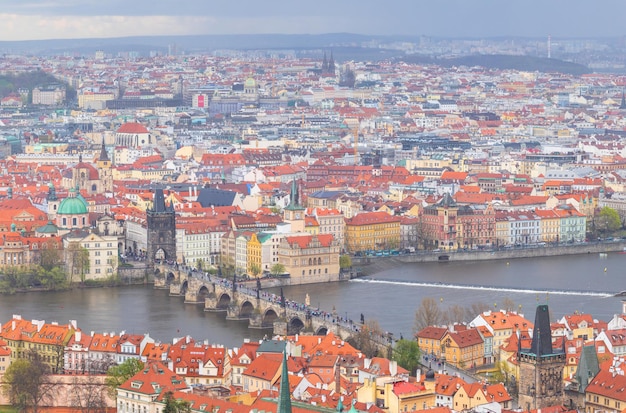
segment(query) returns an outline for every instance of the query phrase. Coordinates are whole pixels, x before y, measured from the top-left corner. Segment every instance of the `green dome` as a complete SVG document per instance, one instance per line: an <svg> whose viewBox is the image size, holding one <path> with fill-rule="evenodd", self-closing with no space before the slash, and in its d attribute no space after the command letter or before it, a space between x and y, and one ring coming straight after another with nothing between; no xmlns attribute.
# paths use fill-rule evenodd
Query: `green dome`
<svg viewBox="0 0 626 413"><path fill-rule="evenodd" d="M72 189L69 196L62 201L58 207L57 214L64 215L62 214L69 215L87 214L88 212L87 204L83 197L75 194L75 191Z"/></svg>
<svg viewBox="0 0 626 413"><path fill-rule="evenodd" d="M54 234L58 233L58 229L56 225L54 225L51 221L47 221L49 222L45 225L36 229L36 232L42 234Z"/></svg>

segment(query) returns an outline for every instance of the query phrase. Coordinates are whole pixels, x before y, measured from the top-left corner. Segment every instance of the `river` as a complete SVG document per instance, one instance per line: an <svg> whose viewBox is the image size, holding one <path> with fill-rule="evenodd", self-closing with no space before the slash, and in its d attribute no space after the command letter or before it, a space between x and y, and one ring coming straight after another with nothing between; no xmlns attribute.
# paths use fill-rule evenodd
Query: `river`
<svg viewBox="0 0 626 413"><path fill-rule="evenodd" d="M288 299L304 302L307 293L310 298L311 305L329 311L334 307L339 315L358 321L362 313L366 319L376 319L384 330L392 332L396 338L409 336L413 331L415 311L424 297L434 297L443 309L451 305L469 306L475 303L485 303L498 310L505 300L511 300L530 320L534 320L534 310L537 304L549 303L553 320L574 311L589 313L598 319L608 321L615 314L621 312L621 300L611 295L626 289L626 254L612 253L603 256L596 254L496 261L403 264L393 260L377 262L378 270L373 275L347 282L284 287L284 293ZM0 321L7 322L13 314L19 314L28 319L41 319L63 323L75 318L83 331L144 333L149 332L156 340L169 341L174 337L190 335L197 339L238 347L245 338L258 339L272 332L247 329L247 321L236 322L224 320L226 315L204 312L201 305L183 304L183 297L170 297L165 290L155 290L150 286L128 286L130 287L81 289L59 292L37 292L0 296Z"/></svg>

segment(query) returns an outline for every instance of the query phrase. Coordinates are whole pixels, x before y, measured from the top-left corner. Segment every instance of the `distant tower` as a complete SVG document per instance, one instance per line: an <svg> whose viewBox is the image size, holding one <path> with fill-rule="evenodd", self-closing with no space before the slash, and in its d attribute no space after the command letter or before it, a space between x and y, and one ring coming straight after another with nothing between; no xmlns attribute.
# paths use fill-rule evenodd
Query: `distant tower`
<svg viewBox="0 0 626 413"><path fill-rule="evenodd" d="M566 359L564 348L554 349L552 343L548 305L541 305L537 306L531 349L522 349L520 343L518 350L519 372L519 407L528 411L544 408L550 406L562 405L564 397L563 372Z"/></svg>
<svg viewBox="0 0 626 413"><path fill-rule="evenodd" d="M295 178L292 182L290 201L289 205L285 208L283 212L284 214L283 218L284 222L291 224L291 232L304 232L305 228L305 208L299 204L299 192L297 186Z"/></svg>
<svg viewBox="0 0 626 413"><path fill-rule="evenodd" d="M626 99L624 91L624 89L622 89L622 94L621 101L619 109L622 110L626 110Z"/></svg>
<svg viewBox="0 0 626 413"><path fill-rule="evenodd" d="M328 64L328 73L331 74L335 74L335 71L336 69L333 54L332 49L331 52Z"/></svg>
<svg viewBox="0 0 626 413"><path fill-rule="evenodd" d="M548 36L547 47L547 58L550 59L551 57L551 35Z"/></svg>
<svg viewBox="0 0 626 413"><path fill-rule="evenodd" d="M113 182L111 166L111 162L109 158L108 154L106 150L104 137L103 135L102 140L101 149L99 157L97 161L97 167L99 174L99 178L102 184L102 189L106 192L111 192L113 189Z"/></svg>
<svg viewBox="0 0 626 413"><path fill-rule="evenodd" d="M166 207L163 189L156 189L155 191L152 208L147 209L146 213L147 221L147 256L149 265L153 265L155 260L176 260L176 237L175 212L171 204Z"/></svg>
<svg viewBox="0 0 626 413"><path fill-rule="evenodd" d="M322 74L326 74L328 71L328 63L325 51L324 53L322 65Z"/></svg>

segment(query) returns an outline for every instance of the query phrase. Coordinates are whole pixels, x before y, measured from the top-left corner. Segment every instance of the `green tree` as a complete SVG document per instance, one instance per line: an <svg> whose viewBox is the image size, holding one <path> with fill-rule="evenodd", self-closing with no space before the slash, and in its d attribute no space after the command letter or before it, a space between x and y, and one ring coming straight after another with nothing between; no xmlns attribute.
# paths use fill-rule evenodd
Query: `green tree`
<svg viewBox="0 0 626 413"><path fill-rule="evenodd" d="M106 385L111 396L115 397L116 389L144 368L144 363L139 360L134 358L131 358L118 365L113 366L108 369L105 381Z"/></svg>
<svg viewBox="0 0 626 413"><path fill-rule="evenodd" d="M261 266L260 265L256 263L251 263L248 270L253 277L256 278L261 274L262 270Z"/></svg>
<svg viewBox="0 0 626 413"><path fill-rule="evenodd" d="M184 400L178 400L173 397L173 393L171 391L167 391L164 396L165 405L163 409L162 413L189 413L191 410L191 406L189 402Z"/></svg>
<svg viewBox="0 0 626 413"><path fill-rule="evenodd" d="M199 271L203 271L204 267L204 261L200 258L199 257L196 261L196 267Z"/></svg>
<svg viewBox="0 0 626 413"><path fill-rule="evenodd" d="M15 407L20 411L32 410L35 413L37 413L40 406L51 399L54 390L55 384L49 375L49 369L37 352L29 351L26 358L17 359L10 364L4 375L2 388L4 393Z"/></svg>
<svg viewBox="0 0 626 413"><path fill-rule="evenodd" d="M415 373L420 363L421 353L417 341L413 340L401 339L397 341L392 354L392 359L398 363L402 367L408 370L411 375Z"/></svg>
<svg viewBox="0 0 626 413"><path fill-rule="evenodd" d="M45 270L49 271L56 267L60 265L62 257L61 256L61 250L57 248L51 248L46 248L41 250L40 255L40 264Z"/></svg>
<svg viewBox="0 0 626 413"><path fill-rule="evenodd" d="M352 265L351 257L348 255L341 255L340 258L340 267L342 270L345 269L350 268Z"/></svg>
<svg viewBox="0 0 626 413"><path fill-rule="evenodd" d="M620 217L618 213L615 209L608 207L603 207L598 214L596 220L596 228L599 233L605 236L613 233L619 230L622 226Z"/></svg>
<svg viewBox="0 0 626 413"><path fill-rule="evenodd" d="M285 267L284 265L280 263L277 263L273 265L270 270L271 274L276 277L280 275L285 273Z"/></svg>

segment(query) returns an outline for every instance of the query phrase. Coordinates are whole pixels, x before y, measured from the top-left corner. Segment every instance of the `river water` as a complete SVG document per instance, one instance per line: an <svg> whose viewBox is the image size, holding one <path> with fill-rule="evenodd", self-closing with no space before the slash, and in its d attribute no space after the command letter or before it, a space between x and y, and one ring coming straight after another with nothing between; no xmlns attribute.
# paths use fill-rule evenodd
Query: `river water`
<svg viewBox="0 0 626 413"><path fill-rule="evenodd" d="M362 313L366 319L376 319L384 330L391 332L396 337L409 337L413 331L415 311L424 297L436 298L443 310L452 304L467 307L475 303L485 303L496 310L507 300L513 301L518 309L533 321L535 305L549 303L552 320L576 311L593 314L594 318L607 321L615 314L621 312L621 299L611 295L626 289L626 254L611 253L605 256L594 254L560 257L472 262L422 263L404 264L393 260L379 261L374 275L346 282L284 287L285 296L289 299L304 302L307 293L313 306L330 312L334 307L339 315L358 321ZM82 331L148 333L157 340L166 341L188 334L197 339L238 347L244 338L259 339L272 331L247 329L247 321L225 321L225 315L205 312L201 305L183 304L183 297L170 297L166 290L155 290L150 286L131 286L115 288L82 289L60 292L38 292L0 296L0 322L7 322L13 314L19 314L28 319L41 319L66 323L69 319L77 320ZM278 294L277 288L270 291Z"/></svg>

